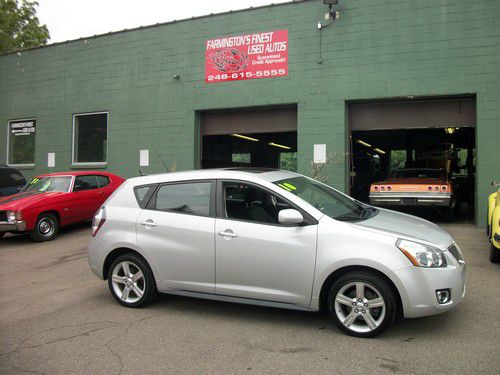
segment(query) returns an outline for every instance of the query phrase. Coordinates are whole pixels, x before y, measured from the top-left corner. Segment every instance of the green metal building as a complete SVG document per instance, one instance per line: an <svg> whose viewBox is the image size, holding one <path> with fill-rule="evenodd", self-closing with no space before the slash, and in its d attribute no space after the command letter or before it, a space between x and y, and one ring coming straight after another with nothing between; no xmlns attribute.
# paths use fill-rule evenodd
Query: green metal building
<svg viewBox="0 0 500 375"><path fill-rule="evenodd" d="M485 225L486 197L493 189L490 182L500 180L500 1L490 0L341 0L331 7L318 0L298 1L171 22L50 45L0 56L0 164L14 165L29 178L35 174L76 169L105 169L125 177L175 170L236 165L289 168L321 178L363 200L370 183L385 176L391 169L410 163L424 150L453 145L459 158L455 172L463 181L465 199L473 209L476 224Z"/></svg>

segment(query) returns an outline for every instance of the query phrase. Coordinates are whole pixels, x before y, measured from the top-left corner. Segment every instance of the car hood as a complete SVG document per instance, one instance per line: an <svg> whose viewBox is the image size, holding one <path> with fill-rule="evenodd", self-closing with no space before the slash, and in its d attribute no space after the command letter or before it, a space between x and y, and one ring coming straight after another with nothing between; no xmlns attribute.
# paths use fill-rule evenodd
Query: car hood
<svg viewBox="0 0 500 375"><path fill-rule="evenodd" d="M61 192L50 192L30 191L9 196L5 197L0 197L0 210L17 210L22 209L30 205L36 204L47 199L48 198L62 195L67 193Z"/></svg>
<svg viewBox="0 0 500 375"><path fill-rule="evenodd" d="M432 244L440 248L446 248L454 241L447 232L437 225L429 221L410 215L386 209L378 208L379 213L370 219L355 224L355 225L374 229L395 235L400 238L412 239Z"/></svg>

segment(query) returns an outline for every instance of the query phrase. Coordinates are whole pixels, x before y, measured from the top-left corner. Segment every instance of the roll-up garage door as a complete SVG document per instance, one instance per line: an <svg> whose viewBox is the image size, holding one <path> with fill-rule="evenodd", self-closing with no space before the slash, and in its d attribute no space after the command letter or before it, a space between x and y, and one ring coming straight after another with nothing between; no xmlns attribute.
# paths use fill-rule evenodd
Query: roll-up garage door
<svg viewBox="0 0 500 375"><path fill-rule="evenodd" d="M202 124L202 135L218 135L236 133L240 134L251 133L265 133L288 132L293 132L297 131L297 112L296 108L287 108L283 109L273 109L251 110L228 112L213 112L203 113Z"/></svg>
<svg viewBox="0 0 500 375"><path fill-rule="evenodd" d="M351 131L373 130L435 128L462 127L474 127L476 122L475 109L475 98L448 98L450 99L408 101L404 102L389 101L381 102L371 102L349 103L349 125Z"/></svg>

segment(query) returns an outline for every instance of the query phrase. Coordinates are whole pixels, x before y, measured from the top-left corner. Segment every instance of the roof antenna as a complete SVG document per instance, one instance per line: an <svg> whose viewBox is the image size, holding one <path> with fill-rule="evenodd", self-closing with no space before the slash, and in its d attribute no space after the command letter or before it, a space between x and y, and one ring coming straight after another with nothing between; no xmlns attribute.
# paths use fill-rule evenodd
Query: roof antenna
<svg viewBox="0 0 500 375"><path fill-rule="evenodd" d="M166 171L168 173L170 172L167 166L164 162L159 153L153 144L151 144L151 146L157 155Z"/></svg>

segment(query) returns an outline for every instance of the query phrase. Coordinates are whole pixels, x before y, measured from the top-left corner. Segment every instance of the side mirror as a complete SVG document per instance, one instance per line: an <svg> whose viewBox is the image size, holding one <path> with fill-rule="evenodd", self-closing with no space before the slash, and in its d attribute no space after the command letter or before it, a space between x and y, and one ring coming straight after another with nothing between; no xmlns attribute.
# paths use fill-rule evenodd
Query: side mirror
<svg viewBox="0 0 500 375"><path fill-rule="evenodd" d="M294 209L285 209L280 211L279 210L278 219L279 223L282 224L299 224L303 222L304 220L303 215L298 211Z"/></svg>

